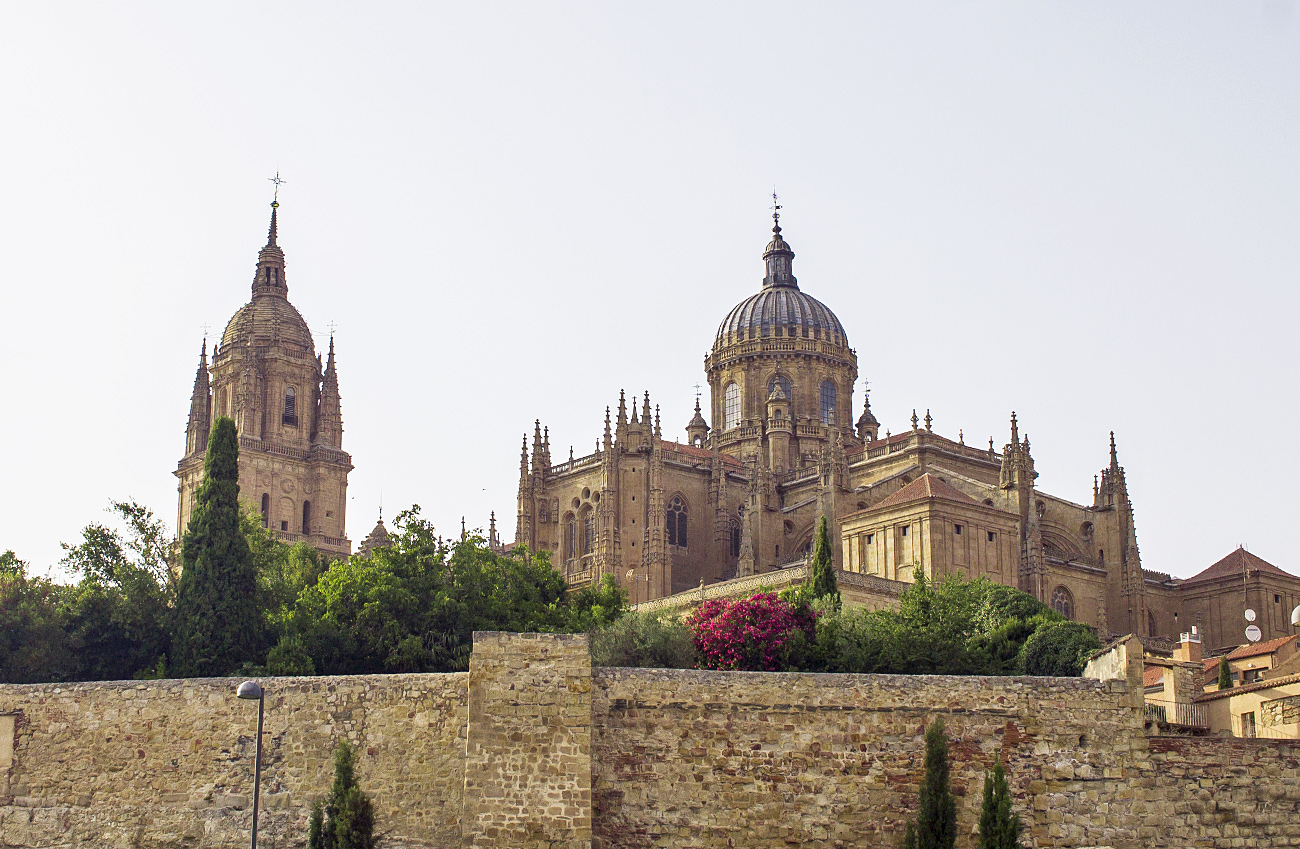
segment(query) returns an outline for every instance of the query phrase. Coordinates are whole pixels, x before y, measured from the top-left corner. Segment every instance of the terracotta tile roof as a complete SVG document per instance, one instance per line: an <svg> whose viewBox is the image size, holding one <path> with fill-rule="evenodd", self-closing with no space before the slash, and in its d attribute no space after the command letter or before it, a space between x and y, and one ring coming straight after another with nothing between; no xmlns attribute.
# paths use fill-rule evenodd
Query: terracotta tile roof
<svg viewBox="0 0 1300 849"><path fill-rule="evenodd" d="M1148 666L1144 668L1143 681L1144 687L1152 687L1162 684L1164 672L1162 667L1156 666Z"/></svg>
<svg viewBox="0 0 1300 849"><path fill-rule="evenodd" d="M661 440L663 450L683 455L697 459L711 461L713 453L710 449ZM743 468L745 463L730 455L723 452L722 459L725 466L736 468Z"/></svg>
<svg viewBox="0 0 1300 849"><path fill-rule="evenodd" d="M1243 646L1228 654L1229 661L1234 660L1274 653L1287 643L1296 639L1296 635L1282 637L1269 641Z"/></svg>
<svg viewBox="0 0 1300 849"><path fill-rule="evenodd" d="M1199 573L1185 580L1184 584L1227 577L1241 577L1247 570L1258 571L1290 577L1296 577L1273 565L1242 548L1239 548Z"/></svg>
<svg viewBox="0 0 1300 849"><path fill-rule="evenodd" d="M925 473L918 479L870 508L872 510L933 498L971 504L979 504L976 501L930 473Z"/></svg>

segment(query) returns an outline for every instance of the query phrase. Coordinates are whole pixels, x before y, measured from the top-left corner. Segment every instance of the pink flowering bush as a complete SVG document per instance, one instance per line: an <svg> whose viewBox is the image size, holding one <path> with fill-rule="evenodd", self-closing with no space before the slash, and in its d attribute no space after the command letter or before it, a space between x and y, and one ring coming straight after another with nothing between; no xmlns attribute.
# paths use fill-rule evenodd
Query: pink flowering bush
<svg viewBox="0 0 1300 849"><path fill-rule="evenodd" d="M793 605L773 593L759 593L748 599L737 600L715 599L703 602L686 620L692 634L692 641L700 658L699 667L722 670L761 671L781 671L791 666L792 654L815 640L815 613L806 605Z"/></svg>

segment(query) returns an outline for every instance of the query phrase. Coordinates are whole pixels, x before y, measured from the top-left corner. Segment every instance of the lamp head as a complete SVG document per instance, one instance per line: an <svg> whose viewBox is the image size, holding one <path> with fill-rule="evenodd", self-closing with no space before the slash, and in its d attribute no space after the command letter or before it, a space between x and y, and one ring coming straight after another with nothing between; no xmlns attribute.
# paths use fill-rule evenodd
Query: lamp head
<svg viewBox="0 0 1300 849"><path fill-rule="evenodd" d="M244 699L260 699L263 695L263 690L259 683L255 681L245 681L238 686L237 693L237 698Z"/></svg>

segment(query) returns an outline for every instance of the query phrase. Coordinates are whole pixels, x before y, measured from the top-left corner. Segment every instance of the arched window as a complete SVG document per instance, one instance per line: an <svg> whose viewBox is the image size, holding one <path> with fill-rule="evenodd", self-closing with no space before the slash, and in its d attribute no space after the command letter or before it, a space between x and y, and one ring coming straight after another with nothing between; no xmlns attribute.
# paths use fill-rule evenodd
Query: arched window
<svg viewBox="0 0 1300 849"><path fill-rule="evenodd" d="M732 522L730 526L730 553L733 558L739 557L741 545L741 529L738 523Z"/></svg>
<svg viewBox="0 0 1300 849"><path fill-rule="evenodd" d="M768 397L770 397L775 387L779 384L783 393L787 400L792 400L792 386L789 380L782 375L775 375L769 380L768 389Z"/></svg>
<svg viewBox="0 0 1300 849"><path fill-rule="evenodd" d="M1074 601L1071 593L1065 586L1058 586L1053 592L1051 597L1050 604L1051 608L1063 616L1068 619L1073 619L1074 609Z"/></svg>
<svg viewBox="0 0 1300 849"><path fill-rule="evenodd" d="M564 519L564 560L571 560L577 556L577 520L572 514L568 514Z"/></svg>
<svg viewBox="0 0 1300 849"><path fill-rule="evenodd" d="M286 387L284 397L284 410L282 419L283 423L288 425L297 426L298 422L296 411L296 397L294 387Z"/></svg>
<svg viewBox="0 0 1300 849"><path fill-rule="evenodd" d="M307 535L311 533L310 529L311 513L311 502L304 500L302 507L302 534Z"/></svg>
<svg viewBox="0 0 1300 849"><path fill-rule="evenodd" d="M261 499L261 510L263 525L264 529L269 527L269 510L270 502L268 493L263 493Z"/></svg>
<svg viewBox="0 0 1300 849"><path fill-rule="evenodd" d="M836 413L836 385L829 380L822 383L820 389L820 412L823 425L830 426L835 425Z"/></svg>
<svg viewBox="0 0 1300 849"><path fill-rule="evenodd" d="M680 497L674 496L668 506L666 513L667 541L670 546L687 547L687 512L686 505Z"/></svg>
<svg viewBox="0 0 1300 849"><path fill-rule="evenodd" d="M739 385L733 382L726 387L724 395L724 429L732 429L740 424L741 410L741 395Z"/></svg>
<svg viewBox="0 0 1300 849"><path fill-rule="evenodd" d="M588 511L584 517L583 525L584 529L583 552L584 555L593 553L595 546L595 527L594 512Z"/></svg>
<svg viewBox="0 0 1300 849"><path fill-rule="evenodd" d="M1154 612L1148 611L1147 617L1148 619L1148 636L1157 636L1157 621Z"/></svg>

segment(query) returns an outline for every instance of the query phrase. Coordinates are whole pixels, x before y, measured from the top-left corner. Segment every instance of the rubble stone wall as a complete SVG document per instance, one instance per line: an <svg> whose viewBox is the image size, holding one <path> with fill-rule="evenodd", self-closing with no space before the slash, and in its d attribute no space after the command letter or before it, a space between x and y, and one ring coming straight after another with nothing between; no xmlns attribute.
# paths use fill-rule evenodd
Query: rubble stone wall
<svg viewBox="0 0 1300 849"><path fill-rule="evenodd" d="M1300 847L1300 744L1292 741L1148 737L1126 680L746 673L591 668L585 636L478 634L469 674L268 679L260 847L303 847L310 804L329 788L333 746L344 737L358 746L358 779L374 801L382 849L476 848L645 849L896 847L904 821L915 813L924 757L923 728L942 718L951 738L953 788L958 795L959 848L973 847L984 772L999 756L1007 764L1017 809L1025 821L1027 847L1207 847ZM257 704L235 699L236 679L1 686L0 732L11 736L13 757L0 763L0 846L34 849L200 849L248 846Z"/></svg>

